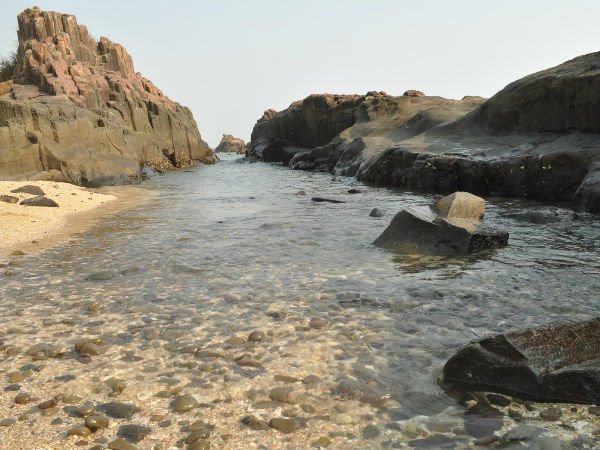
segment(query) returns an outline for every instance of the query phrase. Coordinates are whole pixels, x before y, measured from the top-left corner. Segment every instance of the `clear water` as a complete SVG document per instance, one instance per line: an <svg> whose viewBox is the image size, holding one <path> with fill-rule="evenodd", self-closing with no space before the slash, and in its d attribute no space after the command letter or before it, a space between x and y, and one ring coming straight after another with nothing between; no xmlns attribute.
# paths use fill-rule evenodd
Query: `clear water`
<svg viewBox="0 0 600 450"><path fill-rule="evenodd" d="M314 404L316 412L299 416L349 414L355 417L348 426L312 419L298 433L286 436L292 449L295 436L309 440L337 429L353 431L353 435L334 437L333 443L355 442L356 448L378 448L404 436L388 424L418 416L444 417L456 403L442 392L436 382L445 361L461 346L485 335L563 320L583 320L597 315L600 304L600 220L587 216L573 221L571 211L514 201L488 201L486 222L510 230L510 246L476 257L433 259L400 256L371 244L403 206L431 204L433 196L372 188L350 179L332 180L331 175L293 171L275 165L238 163L228 156L219 164L153 178L141 187L156 196L146 205L106 217L91 230L37 257L28 257L14 275L0 280L0 329L5 330L4 344L26 348L41 341L70 349L78 338L102 336L108 351L84 365L73 355L44 361L46 377L25 386L46 396L61 391L77 393L94 401L108 401L112 394L96 386L113 375L129 380L120 398L144 405L150 410L169 412L167 400L152 400L154 392L176 384L207 402L220 398L202 413L245 445L268 445L268 438L239 426L240 417L251 410L267 419L281 411L251 407L254 403L267 399L275 373L300 377L315 373L323 381L312 391L300 383L291 386L301 394L301 402ZM237 347L224 342L234 336L246 336L253 330L264 330L268 335L262 343ZM245 370L236 365L235 358L245 352L261 361L262 368ZM23 354L5 358L3 372L9 372L32 360ZM165 427L147 439L174 441L184 436ZM344 199L345 204L311 203L312 196ZM68 383L51 382L53 375L72 373L78 378ZM377 437L364 438L360 431L370 424L381 430ZM311 318L325 319L326 325L318 330L309 326ZM374 206L387 211L379 220L368 216ZM87 306L98 301L104 307L96 313L87 312ZM274 320L267 312L287 312L285 320ZM193 352L190 348L224 353L222 357ZM533 224L548 215L556 217L554 223ZM349 187L360 187L362 194L348 195ZM273 436L272 449L287 442ZM523 216L531 212L539 214L532 219Z"/></svg>

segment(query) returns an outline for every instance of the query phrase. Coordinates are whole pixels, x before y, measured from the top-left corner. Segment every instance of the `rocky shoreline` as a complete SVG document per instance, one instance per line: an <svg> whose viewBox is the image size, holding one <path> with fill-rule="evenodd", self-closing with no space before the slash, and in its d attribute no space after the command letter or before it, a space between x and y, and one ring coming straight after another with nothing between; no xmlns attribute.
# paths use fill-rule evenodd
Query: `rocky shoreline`
<svg viewBox="0 0 600 450"><path fill-rule="evenodd" d="M255 125L247 154L252 158L267 162L280 162L293 169L330 171L335 174L351 176L373 185L398 187L410 190L447 194L456 191L466 191L483 196L519 197L554 202L565 202L589 212L600 212L600 137L595 107L599 93L592 87L599 76L596 69L600 59L600 53L592 53L513 82L489 100L467 97L460 101L423 96L394 97L378 92L369 92L366 96L312 95L279 112L269 109Z"/></svg>

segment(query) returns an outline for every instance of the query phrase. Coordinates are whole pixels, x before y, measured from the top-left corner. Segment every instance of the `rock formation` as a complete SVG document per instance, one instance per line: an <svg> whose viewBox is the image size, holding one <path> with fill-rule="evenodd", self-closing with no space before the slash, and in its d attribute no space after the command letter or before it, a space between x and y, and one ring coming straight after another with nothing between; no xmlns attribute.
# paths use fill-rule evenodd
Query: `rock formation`
<svg viewBox="0 0 600 450"><path fill-rule="evenodd" d="M390 96L383 92L370 92L365 95L312 95L301 101L295 102L282 112L267 110L254 127L247 156L268 162L281 162L295 169L332 171L340 175L354 175L365 160L404 139L419 134L432 127L458 118L477 107L484 99L472 97L459 101L436 97Z"/></svg>
<svg viewBox="0 0 600 450"><path fill-rule="evenodd" d="M226 153L230 153L245 154L246 150L246 143L241 139L228 134L223 134L222 139L217 147L216 146L215 152L218 153L222 152Z"/></svg>
<svg viewBox="0 0 600 450"><path fill-rule="evenodd" d="M579 57L553 68L530 75L509 85L489 100L467 97L459 102L424 96L408 91L400 99L370 92L367 96L312 96L280 112L268 111L254 128L249 154L258 158L282 161L293 168L330 170L342 175L355 175L362 181L383 186L396 186L413 190L447 193L462 190L485 196L506 196L570 202L587 211L600 213L600 92L596 86L600 81L600 52Z"/></svg>
<svg viewBox="0 0 600 450"><path fill-rule="evenodd" d="M449 389L457 391L489 391L509 394L525 399L553 402L600 404L600 319L597 318L586 322L554 325L547 327L503 334L491 337L472 343L459 351L446 363L443 372L443 382Z"/></svg>
<svg viewBox="0 0 600 450"><path fill-rule="evenodd" d="M13 79L0 85L0 178L57 179L85 185L117 183L140 178L143 165L164 169L190 164L196 161L208 163L216 161L216 157L201 138L190 110L172 101L148 80L135 72L132 59L123 47L103 37L97 42L89 34L86 27L78 24L74 16L32 8L18 15L18 57Z"/></svg>
<svg viewBox="0 0 600 450"><path fill-rule="evenodd" d="M483 199L465 192L457 192L439 200L434 208L425 207L423 208L409 207L402 210L395 216L390 224L374 242L375 246L409 252L415 251L438 254L467 254L506 245L509 237L508 233L485 225L480 222L485 210L485 203Z"/></svg>

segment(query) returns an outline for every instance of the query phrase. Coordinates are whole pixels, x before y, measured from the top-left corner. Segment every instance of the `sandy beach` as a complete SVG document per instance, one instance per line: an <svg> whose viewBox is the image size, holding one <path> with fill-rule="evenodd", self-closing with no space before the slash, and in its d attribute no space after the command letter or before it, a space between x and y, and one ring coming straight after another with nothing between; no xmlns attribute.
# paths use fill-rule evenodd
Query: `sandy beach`
<svg viewBox="0 0 600 450"><path fill-rule="evenodd" d="M67 183L40 181L0 181L0 196L7 196L19 198L15 204L0 200L0 260L14 252L34 253L48 248L68 238L72 233L81 231L93 223L94 219L118 206L117 196L106 193L101 193ZM19 204L24 200L35 197L35 195L24 193L15 193L11 191L24 186L37 186L44 192L46 197L56 202L59 207L27 206Z"/></svg>

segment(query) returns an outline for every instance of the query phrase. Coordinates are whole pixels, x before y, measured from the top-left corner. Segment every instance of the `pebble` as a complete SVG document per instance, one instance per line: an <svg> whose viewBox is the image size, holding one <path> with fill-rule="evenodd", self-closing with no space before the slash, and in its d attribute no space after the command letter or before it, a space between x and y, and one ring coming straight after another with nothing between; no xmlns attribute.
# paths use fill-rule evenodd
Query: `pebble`
<svg viewBox="0 0 600 450"><path fill-rule="evenodd" d="M33 399L31 395L27 393L20 393L15 397L14 401L16 404L20 404L23 405L29 403L33 401Z"/></svg>
<svg viewBox="0 0 600 450"><path fill-rule="evenodd" d="M97 409L105 413L109 417L117 419L130 419L135 414L141 411L139 408L132 404L119 403L115 402L100 404Z"/></svg>
<svg viewBox="0 0 600 450"><path fill-rule="evenodd" d="M85 417L94 414L96 409L95 405L92 402L88 401L73 410L74 414L80 417Z"/></svg>
<svg viewBox="0 0 600 450"><path fill-rule="evenodd" d="M242 418L241 423L254 430L268 430L270 429L269 425L266 421L259 419L254 416L250 415L249 415Z"/></svg>
<svg viewBox="0 0 600 450"><path fill-rule="evenodd" d="M334 414L330 415L329 420L333 423L342 425L354 423L354 419L351 415L347 414Z"/></svg>
<svg viewBox="0 0 600 450"><path fill-rule="evenodd" d="M493 393L489 393L485 396L492 405L496 405L502 407L506 407L512 403L512 399L509 397L504 395Z"/></svg>
<svg viewBox="0 0 600 450"><path fill-rule="evenodd" d="M108 449L115 450L138 450L138 448L134 445L126 441L125 439L120 438L110 442L108 445Z"/></svg>
<svg viewBox="0 0 600 450"><path fill-rule="evenodd" d="M21 389L21 385L17 384L12 384L5 387L4 391L11 392L19 391Z"/></svg>
<svg viewBox="0 0 600 450"><path fill-rule="evenodd" d="M232 337L224 341L228 344L233 346L237 346L245 344L247 341L245 338L241 337Z"/></svg>
<svg viewBox="0 0 600 450"><path fill-rule="evenodd" d="M561 441L552 437L548 436L544 436L537 439L536 438L536 442L540 450L562 450L563 447Z"/></svg>
<svg viewBox="0 0 600 450"><path fill-rule="evenodd" d="M455 441L448 437L444 435L440 434L435 434L425 438L412 440L407 443L414 448L430 448L437 449L453 447L455 446Z"/></svg>
<svg viewBox="0 0 600 450"><path fill-rule="evenodd" d="M327 325L327 321L324 319L316 318L312 318L310 321L309 326L312 328L316 329L320 329L326 326Z"/></svg>
<svg viewBox="0 0 600 450"><path fill-rule="evenodd" d="M259 361L246 357L244 357L236 361L237 365L238 365L242 367L252 367L256 368L257 367L261 367L262 365Z"/></svg>
<svg viewBox="0 0 600 450"><path fill-rule="evenodd" d="M90 304L87 308L88 312L96 312L103 308L103 306L101 303L97 302Z"/></svg>
<svg viewBox="0 0 600 450"><path fill-rule="evenodd" d="M545 420L550 421L555 421L559 420L562 415L562 411L559 408L555 407L551 407L549 408L544 410L539 413L540 417Z"/></svg>
<svg viewBox="0 0 600 450"><path fill-rule="evenodd" d="M101 354L102 352L102 348L98 345L94 343L90 342L83 344L79 350L79 354L83 356L96 356Z"/></svg>
<svg viewBox="0 0 600 450"><path fill-rule="evenodd" d="M314 375L308 375L302 379L303 384L308 385L313 385L317 384L321 382L321 379L318 377Z"/></svg>
<svg viewBox="0 0 600 450"><path fill-rule="evenodd" d="M588 408L588 412L593 415L600 416L600 406L592 406Z"/></svg>
<svg viewBox="0 0 600 450"><path fill-rule="evenodd" d="M126 386L126 381L122 379L118 378L111 378L105 381L106 384L114 393L119 394L123 392L125 390Z"/></svg>
<svg viewBox="0 0 600 450"><path fill-rule="evenodd" d="M254 331L250 333L248 337L248 341L254 342L258 342L265 338L265 333L262 331Z"/></svg>
<svg viewBox="0 0 600 450"><path fill-rule="evenodd" d="M300 379L291 376L281 375L275 375L274 378L275 381L283 382L288 383L295 383L301 380L298 380Z"/></svg>
<svg viewBox="0 0 600 450"><path fill-rule="evenodd" d="M92 415L85 418L85 424L88 428L94 432L99 429L108 428L109 421L107 417L99 415Z"/></svg>
<svg viewBox="0 0 600 450"><path fill-rule="evenodd" d="M284 418L272 418L269 423L270 427L287 434L291 433L300 428L300 424L296 420Z"/></svg>
<svg viewBox="0 0 600 450"><path fill-rule="evenodd" d="M363 438L366 439L372 439L377 437L380 435L380 431L376 426L372 425L368 425L363 429L362 434Z"/></svg>
<svg viewBox="0 0 600 450"><path fill-rule="evenodd" d="M0 427L5 427L14 425L17 422L16 419L12 418L7 418L0 420Z"/></svg>
<svg viewBox="0 0 600 450"><path fill-rule="evenodd" d="M57 403L56 399L50 399L39 404L38 407L42 410L53 408L57 405Z"/></svg>
<svg viewBox="0 0 600 450"><path fill-rule="evenodd" d="M208 439L210 435L210 431L196 431L191 433L185 438L184 443L186 444L190 444L196 442L200 440L204 440Z"/></svg>
<svg viewBox="0 0 600 450"><path fill-rule="evenodd" d="M127 425L123 425L118 429L117 436L128 440L132 442L137 443L144 439L148 435L152 432L151 428L139 425L131 424Z"/></svg>
<svg viewBox="0 0 600 450"><path fill-rule="evenodd" d="M88 428L85 426L76 426L78 427L71 428L67 433L67 437L74 436L83 437L87 437L91 435L92 431Z"/></svg>
<svg viewBox="0 0 600 450"><path fill-rule="evenodd" d="M200 440L191 444L187 447L187 450L208 450L210 447L210 441L206 440Z"/></svg>
<svg viewBox="0 0 600 450"><path fill-rule="evenodd" d="M295 403L296 399L293 392L290 388L280 387L271 389L269 396L271 400L282 403Z"/></svg>
<svg viewBox="0 0 600 450"><path fill-rule="evenodd" d="M384 211L378 208L373 208L370 213L369 216L372 217L377 217L375 218L383 217L384 215Z"/></svg>
<svg viewBox="0 0 600 450"><path fill-rule="evenodd" d="M186 412L198 407L198 402L195 398L190 395L183 395L175 398L172 403L172 409L176 412Z"/></svg>
<svg viewBox="0 0 600 450"><path fill-rule="evenodd" d="M328 447L331 443L332 441L328 437L322 436L317 439L311 443L311 446L315 448L324 448Z"/></svg>

